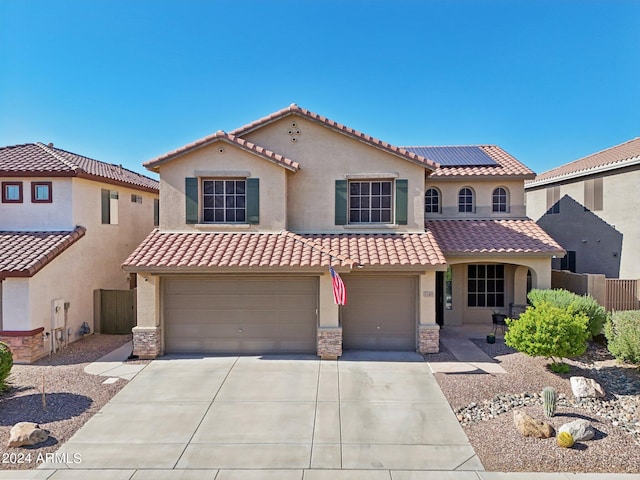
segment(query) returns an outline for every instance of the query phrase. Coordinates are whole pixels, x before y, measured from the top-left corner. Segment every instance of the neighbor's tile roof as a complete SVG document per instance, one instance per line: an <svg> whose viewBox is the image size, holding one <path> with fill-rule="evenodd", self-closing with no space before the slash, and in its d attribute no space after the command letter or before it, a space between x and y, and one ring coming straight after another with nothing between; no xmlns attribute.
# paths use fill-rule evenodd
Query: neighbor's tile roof
<svg viewBox="0 0 640 480"><path fill-rule="evenodd" d="M0 279L8 277L31 277L64 251L85 235L86 229L82 227L78 227L72 231L44 232L0 232Z"/></svg>
<svg viewBox="0 0 640 480"><path fill-rule="evenodd" d="M124 270L137 271L148 269L242 267L327 267L331 264L338 266L414 266L418 267L444 265L446 261L431 233L395 234L305 234L297 235L290 232L270 233L162 233L155 229L123 264Z"/></svg>
<svg viewBox="0 0 640 480"><path fill-rule="evenodd" d="M194 149L200 148L215 142L220 141L231 144L236 145L244 150L251 152L265 159L292 171L297 171L300 167L299 163L239 137L221 130L213 134L202 138L168 153L162 155L143 164L146 168L155 169L160 165Z"/></svg>
<svg viewBox="0 0 640 480"><path fill-rule="evenodd" d="M117 165L103 162L37 142L28 144L0 147L0 176L74 176L112 183L155 192L159 190L159 182L150 178Z"/></svg>
<svg viewBox="0 0 640 480"><path fill-rule="evenodd" d="M532 182L527 182L527 185L575 174L577 176L590 174L595 169L608 166L612 168L629 160L640 158L640 136L631 140L590 155L537 175Z"/></svg>
<svg viewBox="0 0 640 480"><path fill-rule="evenodd" d="M319 123L341 133L398 156L432 170L438 167L438 163L434 162L419 155L388 143L334 121L323 116L300 107L294 103L289 106L232 131L232 135L242 136L265 125L273 122L288 115L298 115L316 123Z"/></svg>
<svg viewBox="0 0 640 480"><path fill-rule="evenodd" d="M427 230L433 233L438 244L445 255L484 254L502 254L506 253L523 254L564 254L564 249L531 219L524 220L430 220L425 222Z"/></svg>
<svg viewBox="0 0 640 480"><path fill-rule="evenodd" d="M500 147L495 145L477 145L486 155L497 163L497 165L471 166L450 166L442 165L434 172L428 178L468 177L489 176L512 176L526 178L534 178L535 174L534 172ZM453 146L452 148L468 149L468 146L461 146L457 147ZM422 148L420 147L404 147L407 148Z"/></svg>

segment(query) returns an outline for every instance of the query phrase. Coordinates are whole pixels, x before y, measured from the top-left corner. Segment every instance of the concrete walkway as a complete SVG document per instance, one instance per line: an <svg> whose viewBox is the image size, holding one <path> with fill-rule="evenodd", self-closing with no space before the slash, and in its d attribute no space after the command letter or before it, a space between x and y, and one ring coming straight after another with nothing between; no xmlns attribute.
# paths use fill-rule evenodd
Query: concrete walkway
<svg viewBox="0 0 640 480"><path fill-rule="evenodd" d="M482 336L475 333L468 329L451 327L444 327L440 333L440 341L455 357L458 360L454 362L429 362L429 367L433 373L463 373L482 372L492 374L502 374L507 373L502 367L470 340L470 336L474 337L482 338Z"/></svg>
<svg viewBox="0 0 640 480"><path fill-rule="evenodd" d="M85 373L109 377L104 383L113 383L113 379L122 378L122 379L131 380L146 366L142 365L125 364L124 361L131 355L133 347L130 341L94 362L88 365L84 369Z"/></svg>

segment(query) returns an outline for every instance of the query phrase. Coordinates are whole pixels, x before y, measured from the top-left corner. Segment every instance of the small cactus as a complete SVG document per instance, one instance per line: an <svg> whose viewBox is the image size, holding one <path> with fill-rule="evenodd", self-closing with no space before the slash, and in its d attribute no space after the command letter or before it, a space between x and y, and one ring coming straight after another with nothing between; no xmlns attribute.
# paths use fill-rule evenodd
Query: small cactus
<svg viewBox="0 0 640 480"><path fill-rule="evenodd" d="M571 448L574 444L574 440L572 436L569 432L563 431L561 431L557 436L557 444L562 448Z"/></svg>
<svg viewBox="0 0 640 480"><path fill-rule="evenodd" d="M557 398L555 389L551 387L545 387L542 392L544 413L546 417L550 418L554 416L556 408L556 398Z"/></svg>

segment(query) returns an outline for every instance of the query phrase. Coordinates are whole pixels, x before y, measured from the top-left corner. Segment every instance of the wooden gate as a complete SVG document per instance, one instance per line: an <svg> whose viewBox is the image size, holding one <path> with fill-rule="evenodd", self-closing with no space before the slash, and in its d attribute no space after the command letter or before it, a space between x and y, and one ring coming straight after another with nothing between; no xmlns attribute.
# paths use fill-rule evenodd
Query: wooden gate
<svg viewBox="0 0 640 480"><path fill-rule="evenodd" d="M606 279L606 303L605 308L609 311L636 310L640 308L638 285L638 280L612 279Z"/></svg>
<svg viewBox="0 0 640 480"><path fill-rule="evenodd" d="M104 334L127 334L132 332L132 328L136 325L135 290L104 290L100 289L100 332Z"/></svg>

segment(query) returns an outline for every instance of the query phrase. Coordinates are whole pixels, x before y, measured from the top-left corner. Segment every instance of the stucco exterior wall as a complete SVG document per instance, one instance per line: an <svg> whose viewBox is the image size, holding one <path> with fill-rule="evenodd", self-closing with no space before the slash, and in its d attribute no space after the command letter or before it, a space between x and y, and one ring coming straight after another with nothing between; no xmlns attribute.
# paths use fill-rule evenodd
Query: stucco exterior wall
<svg viewBox="0 0 640 480"><path fill-rule="evenodd" d="M44 327L46 332L50 332L52 325L52 301L58 299L70 304L67 314L68 342L80 339L79 330L84 321L95 332L94 317L93 291L97 289L128 289L128 276L120 265L153 228L153 200L157 195L136 190L82 179L67 179L60 185L54 182L53 190L54 210L65 209L64 215L51 214L58 222L67 217L67 224L57 223L52 230L70 230L79 225L86 227L86 234L30 278L6 278L2 283L2 326L3 330L26 331ZM118 191L119 199L117 204L119 221L118 225L101 225L101 188ZM56 202L62 192L66 190L69 201L62 205ZM131 194L142 196L142 203L131 202ZM45 207L50 204L36 204L32 207ZM31 225L29 229L42 229L38 226ZM51 220L48 225L54 226Z"/></svg>
<svg viewBox="0 0 640 480"><path fill-rule="evenodd" d="M507 180L499 178L483 178L471 180L447 180L427 177L425 190L431 187L437 188L441 194L441 213L431 213L425 214L425 219L440 219L463 218L469 219L506 218L522 218L526 216L524 201L524 188L522 180ZM458 192L464 187L470 187L474 193L475 207L475 213L458 213ZM507 196L508 212L492 212L492 192L499 187L507 189Z"/></svg>
<svg viewBox="0 0 640 480"><path fill-rule="evenodd" d="M27 178L23 177L11 178L2 177L0 181L22 182L23 196L23 203L0 203L0 230L12 231L31 230L46 231L69 230L74 228L72 212L72 178ZM52 181L52 203L31 203L31 182Z"/></svg>
<svg viewBox="0 0 640 480"><path fill-rule="evenodd" d="M286 227L286 211L287 169L225 142L216 142L160 166L161 185L160 210L160 230L165 231L280 231ZM256 225L243 224L239 225L227 224L187 224L185 214L185 178L191 177L208 178L241 176L260 179L260 223ZM202 208L200 200L198 208ZM199 216L203 215L200 209Z"/></svg>
<svg viewBox="0 0 640 480"><path fill-rule="evenodd" d="M587 177L564 181L560 186L560 212L555 214L546 214L547 208L546 201L547 189L557 185L550 185L527 189L527 213L566 249L576 252L576 272L581 273L600 273L610 277L634 279L640 278L640 224L637 213L640 209L640 197L636 194L640 183L640 169L634 169L617 170L602 176L603 196L603 209L594 211L584 210L584 184Z"/></svg>
<svg viewBox="0 0 640 480"><path fill-rule="evenodd" d="M335 180L345 180L349 174L390 174L389 178L408 179L408 225L398 225L388 231L393 232L411 232L424 231L424 168L310 121L296 116L289 116L248 134L244 138L300 162L301 168L296 174L289 177L287 196L287 228L292 231L302 232L353 233L361 231L385 230L384 225L375 225L369 228L335 225ZM300 133L294 142L288 133L294 121Z"/></svg>

